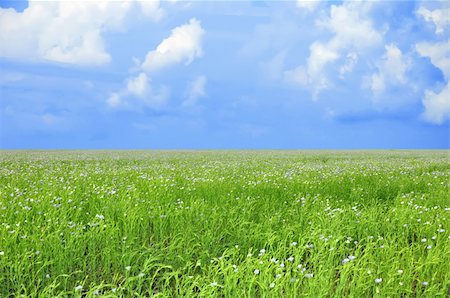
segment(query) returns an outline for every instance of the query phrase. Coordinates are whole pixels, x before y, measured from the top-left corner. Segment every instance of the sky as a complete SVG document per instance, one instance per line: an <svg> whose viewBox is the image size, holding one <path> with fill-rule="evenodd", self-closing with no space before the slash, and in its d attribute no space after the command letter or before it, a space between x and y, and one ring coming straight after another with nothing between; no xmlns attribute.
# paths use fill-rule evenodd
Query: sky
<svg viewBox="0 0 450 298"><path fill-rule="evenodd" d="M0 149L450 149L450 1L210 1L10 1L0 0Z"/></svg>

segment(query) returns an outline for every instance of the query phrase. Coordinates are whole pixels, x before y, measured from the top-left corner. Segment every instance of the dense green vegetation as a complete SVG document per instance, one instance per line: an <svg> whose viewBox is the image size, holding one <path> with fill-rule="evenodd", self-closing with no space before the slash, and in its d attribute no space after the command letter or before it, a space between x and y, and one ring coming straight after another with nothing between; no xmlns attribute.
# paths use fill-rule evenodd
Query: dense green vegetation
<svg viewBox="0 0 450 298"><path fill-rule="evenodd" d="M449 189L450 165L449 151L228 151L185 152L131 151L74 151L68 152L20 151L2 151L0 158L0 296L53 297L58 296L117 297L301 297L446 297L450 288Z"/></svg>

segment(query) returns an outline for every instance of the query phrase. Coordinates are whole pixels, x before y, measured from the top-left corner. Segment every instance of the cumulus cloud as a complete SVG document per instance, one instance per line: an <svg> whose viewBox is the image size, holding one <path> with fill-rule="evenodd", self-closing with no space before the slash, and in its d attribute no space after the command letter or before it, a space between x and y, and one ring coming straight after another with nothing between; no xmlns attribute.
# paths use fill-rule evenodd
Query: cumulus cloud
<svg viewBox="0 0 450 298"><path fill-rule="evenodd" d="M123 25L124 20L135 2L129 0L119 1L61 1L49 2L32 0L23 12L18 12L13 9L0 8L0 56L28 60L44 60L71 64L90 65L99 65L109 63L111 58L105 47L103 32L120 29ZM146 2L141 4L144 14L160 19L162 13L158 2Z"/></svg>
<svg viewBox="0 0 450 298"><path fill-rule="evenodd" d="M320 0L297 0L296 3L297 7L301 9L305 9L309 11L314 11L320 3Z"/></svg>
<svg viewBox="0 0 450 298"><path fill-rule="evenodd" d="M321 26L330 30L336 35L328 42L328 46L334 49L352 49L359 50L371 47L379 44L382 40L382 36L373 27L369 14L372 5L373 4L355 1L349 1L339 6L333 5L331 6L330 17L324 21L317 23Z"/></svg>
<svg viewBox="0 0 450 298"><path fill-rule="evenodd" d="M442 71L446 82L445 86L438 92L435 92L430 90L426 90L422 102L425 109L422 115L425 120L431 123L440 124L449 119L450 119L450 81L449 83L450 75L450 39L445 42L430 43L424 42L416 44L416 50L421 56L428 57L433 65Z"/></svg>
<svg viewBox="0 0 450 298"><path fill-rule="evenodd" d="M387 84L396 84L394 85L404 84L407 82L406 75L405 75L410 65L410 64L404 56L401 51L397 46L393 44L385 45L385 53L381 60L381 62L378 67L378 71L372 75L371 82L371 89L374 94L379 94L383 92Z"/></svg>
<svg viewBox="0 0 450 298"><path fill-rule="evenodd" d="M162 41L155 50L148 52L144 62L140 65L141 71L137 76L129 77L126 81L126 86L121 91L112 93L106 101L111 108L122 108L131 109L143 106L157 109L163 107L168 102L169 96L169 89L163 85L157 92L152 88L151 79L149 74L178 63L190 64L196 58L202 56L202 39L204 32L199 21L193 18L188 23L172 29L171 35ZM206 77L200 75L190 84L188 98L184 101L183 105L187 106L195 104L199 98L206 95L205 89L206 81Z"/></svg>
<svg viewBox="0 0 450 298"><path fill-rule="evenodd" d="M150 78L145 73L141 72L136 76L127 79L125 88L118 92L112 93L107 100L107 103L110 108L119 109L139 109L143 107L158 109L162 107L167 103L169 94L169 89L163 86L156 90L152 87Z"/></svg>
<svg viewBox="0 0 450 298"><path fill-rule="evenodd" d="M160 7L160 1L158 0L138 0L140 4L143 14L149 18L154 21L158 21L162 19L166 14L164 10Z"/></svg>
<svg viewBox="0 0 450 298"><path fill-rule="evenodd" d="M417 43L415 47L417 52L422 56L429 57L432 64L441 70L444 76L448 80L450 77L450 39L445 42L439 42L435 43L425 42Z"/></svg>
<svg viewBox="0 0 450 298"><path fill-rule="evenodd" d="M448 82L445 86L440 92L436 93L432 91L428 90L425 91L425 95L422 101L425 108L425 110L422 115L425 120L431 123L437 124L441 124L445 121L450 119L450 85Z"/></svg>
<svg viewBox="0 0 450 298"><path fill-rule="evenodd" d="M336 60L339 58L338 52L319 42L314 42L310 47L310 56L309 56L306 69L302 66L300 66L295 69L286 71L285 74L285 79L289 82L303 86L314 85L314 94L313 98L316 99L319 91L328 88L328 80L323 74L323 69L327 64Z"/></svg>
<svg viewBox="0 0 450 298"><path fill-rule="evenodd" d="M128 92L138 97L143 97L147 94L148 94L150 87L149 83L149 79L145 73L140 73L137 77L131 78L128 80L127 84L127 88Z"/></svg>
<svg viewBox="0 0 450 298"><path fill-rule="evenodd" d="M197 104L199 98L207 96L206 95L206 84L207 80L205 76L201 75L197 77L191 82L190 82L188 90L188 95L186 99L183 103L183 106L193 106Z"/></svg>
<svg viewBox="0 0 450 298"><path fill-rule="evenodd" d="M202 54L202 40L205 32L201 26L200 21L194 18L186 24L180 26L173 29L170 36L165 39L159 44L155 50L148 52L142 65L142 69L148 72L158 71L163 68L165 68L174 64L183 63L186 65L190 64L194 59L200 57Z"/></svg>
<svg viewBox="0 0 450 298"><path fill-rule="evenodd" d="M347 55L345 64L340 67L339 72L339 77L340 79L344 79L345 75L352 72L354 67L357 63L359 58L357 54L358 53L351 52L347 54Z"/></svg>
<svg viewBox="0 0 450 298"><path fill-rule="evenodd" d="M436 34L440 34L444 33L445 29L449 27L450 23L450 8L448 8L436 9L431 11L424 7L420 7L417 11L418 15L423 17L427 22L432 22L435 26L435 32Z"/></svg>
<svg viewBox="0 0 450 298"><path fill-rule="evenodd" d="M299 66L293 70L289 70L285 72L285 80L292 82L297 82L301 85L312 89L315 98L321 90L328 88L330 84L325 72L327 65L338 60L343 56L345 57L345 64L339 68L341 77L346 73L351 72L354 66L357 62L357 58L361 52L381 44L383 39L381 34L375 30L369 16L369 12L371 7L370 3L350 1L346 2L341 5L332 5L330 9L330 15L326 19L322 20L317 23L318 27L331 31L335 35L326 42L316 41L310 46L310 54L307 60L306 67Z"/></svg>

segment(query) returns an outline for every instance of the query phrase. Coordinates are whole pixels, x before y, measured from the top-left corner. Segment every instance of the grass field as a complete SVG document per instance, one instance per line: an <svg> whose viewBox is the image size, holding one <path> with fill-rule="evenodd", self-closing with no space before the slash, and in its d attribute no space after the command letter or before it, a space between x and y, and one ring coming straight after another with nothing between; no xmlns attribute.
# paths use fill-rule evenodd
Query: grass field
<svg viewBox="0 0 450 298"><path fill-rule="evenodd" d="M449 151L193 151L189 152L129 151L1 151L0 159L0 297L41 297L72 296L98 297L443 297L448 297L450 284L450 211L449 186L450 168Z"/></svg>

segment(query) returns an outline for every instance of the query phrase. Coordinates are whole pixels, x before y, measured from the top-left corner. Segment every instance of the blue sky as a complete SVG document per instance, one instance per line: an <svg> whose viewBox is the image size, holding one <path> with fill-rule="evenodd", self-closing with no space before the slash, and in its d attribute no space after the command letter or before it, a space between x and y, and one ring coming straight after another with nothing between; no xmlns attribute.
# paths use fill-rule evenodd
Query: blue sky
<svg viewBox="0 0 450 298"><path fill-rule="evenodd" d="M164 1L6 1L0 0L0 149L215 149L246 148L288 149L449 148L450 116L450 2L415 1L343 1L331 2L309 1Z"/></svg>

